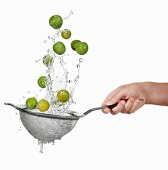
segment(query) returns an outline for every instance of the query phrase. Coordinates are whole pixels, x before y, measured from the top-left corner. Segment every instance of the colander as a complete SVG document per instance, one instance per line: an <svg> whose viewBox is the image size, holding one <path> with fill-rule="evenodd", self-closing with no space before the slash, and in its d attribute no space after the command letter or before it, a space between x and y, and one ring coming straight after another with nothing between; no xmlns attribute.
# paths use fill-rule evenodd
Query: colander
<svg viewBox="0 0 168 170"><path fill-rule="evenodd" d="M116 104L100 107L98 107L90 109L82 114L80 114L77 112L69 110L66 111L64 115L58 115L45 113L39 112L38 108L31 111L27 109L26 109L25 105L15 105L11 103L5 103L5 105L9 105L13 107L18 110L19 110L20 118L24 126L31 135L35 138L44 143L48 143L52 142L57 139L60 139L74 128L76 124L79 119L85 116L93 111L102 109L105 107L107 107L111 109L118 105Z"/></svg>

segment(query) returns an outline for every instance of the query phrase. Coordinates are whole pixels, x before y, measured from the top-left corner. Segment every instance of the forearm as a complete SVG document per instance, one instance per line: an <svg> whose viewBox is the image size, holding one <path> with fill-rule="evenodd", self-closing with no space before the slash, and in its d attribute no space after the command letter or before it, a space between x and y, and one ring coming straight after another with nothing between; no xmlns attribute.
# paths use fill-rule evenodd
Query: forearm
<svg viewBox="0 0 168 170"><path fill-rule="evenodd" d="M168 106L168 83L160 83L150 82L147 82L143 83L143 86L145 89L147 97L146 104L150 104L161 105Z"/></svg>

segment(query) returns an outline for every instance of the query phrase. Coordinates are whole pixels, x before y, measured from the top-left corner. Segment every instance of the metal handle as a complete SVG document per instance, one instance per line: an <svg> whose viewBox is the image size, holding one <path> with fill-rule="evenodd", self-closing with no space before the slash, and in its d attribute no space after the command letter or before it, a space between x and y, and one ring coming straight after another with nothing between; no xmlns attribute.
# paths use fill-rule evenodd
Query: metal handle
<svg viewBox="0 0 168 170"><path fill-rule="evenodd" d="M107 107L107 108L112 109L118 105L118 101L117 103L111 105L107 105L100 107L93 108L83 113L83 116L85 116L93 111L98 110L99 110L103 109ZM128 99L121 99L127 102Z"/></svg>
<svg viewBox="0 0 168 170"><path fill-rule="evenodd" d="M83 113L84 117L85 116L90 113L94 111L103 109L107 107L110 109L112 109L117 106L118 103L114 103L116 104L108 105L107 105L100 107L93 108Z"/></svg>

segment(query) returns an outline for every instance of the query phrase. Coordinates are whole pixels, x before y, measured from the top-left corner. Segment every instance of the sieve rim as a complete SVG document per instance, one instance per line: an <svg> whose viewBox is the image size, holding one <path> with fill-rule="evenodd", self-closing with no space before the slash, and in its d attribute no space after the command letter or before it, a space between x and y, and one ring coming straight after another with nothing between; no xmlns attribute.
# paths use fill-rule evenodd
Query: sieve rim
<svg viewBox="0 0 168 170"><path fill-rule="evenodd" d="M68 120L79 120L80 117L79 116L71 115L70 116L58 115L51 114L39 112L34 112L29 110L25 108L22 108L18 106L13 105L15 104L9 103L4 103L5 105L9 105L22 112L27 114L40 117L53 119ZM73 110L72 113L74 112Z"/></svg>

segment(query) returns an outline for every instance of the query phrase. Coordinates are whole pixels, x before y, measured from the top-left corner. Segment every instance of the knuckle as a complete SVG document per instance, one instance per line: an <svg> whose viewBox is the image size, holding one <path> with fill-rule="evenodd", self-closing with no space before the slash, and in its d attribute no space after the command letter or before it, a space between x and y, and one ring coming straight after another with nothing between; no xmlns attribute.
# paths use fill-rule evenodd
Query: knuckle
<svg viewBox="0 0 168 170"><path fill-rule="evenodd" d="M130 112L129 110L129 114L131 114L135 112L135 110L131 110Z"/></svg>
<svg viewBox="0 0 168 170"><path fill-rule="evenodd" d="M126 113L126 110L122 110L121 113Z"/></svg>
<svg viewBox="0 0 168 170"><path fill-rule="evenodd" d="M128 113L129 115L129 110L127 109L126 108L125 113Z"/></svg>
<svg viewBox="0 0 168 170"><path fill-rule="evenodd" d="M134 103L134 99L132 98L131 97L129 101L131 105L132 104Z"/></svg>
<svg viewBox="0 0 168 170"><path fill-rule="evenodd" d="M124 113L126 114L130 114L130 110L126 110L126 108Z"/></svg>

